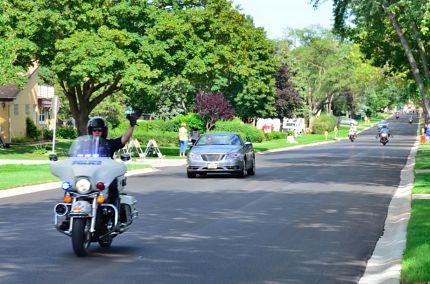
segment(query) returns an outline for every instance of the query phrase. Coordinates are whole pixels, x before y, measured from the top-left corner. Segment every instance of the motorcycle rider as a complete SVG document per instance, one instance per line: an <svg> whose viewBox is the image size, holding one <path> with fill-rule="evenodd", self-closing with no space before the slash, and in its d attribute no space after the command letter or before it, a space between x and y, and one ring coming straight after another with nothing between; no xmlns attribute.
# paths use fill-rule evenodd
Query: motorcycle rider
<svg viewBox="0 0 430 284"><path fill-rule="evenodd" d="M127 114L126 118L128 119L130 124L123 135L119 137L111 139L107 139L108 131L107 123L105 119L99 116L96 116L90 119L87 124L88 134L94 137L101 137L105 139L108 145L109 149L110 157L113 158L115 152L124 147L129 140L133 134L134 128L137 124L137 119L140 117L141 113L139 110L137 113ZM109 197L108 202L113 205L119 209L119 194L117 186L117 183L113 182L109 187Z"/></svg>
<svg viewBox="0 0 430 284"><path fill-rule="evenodd" d="M388 125L382 125L379 131L378 136L379 137L381 133L387 133L389 138L391 135L390 129L389 129Z"/></svg>
<svg viewBox="0 0 430 284"><path fill-rule="evenodd" d="M351 124L349 130L349 135L356 135L357 130L357 126L355 124Z"/></svg>
<svg viewBox="0 0 430 284"><path fill-rule="evenodd" d="M140 110L136 113L132 114L128 114L126 117L130 123L124 134L120 137L112 139L107 139L108 131L107 122L103 117L97 116L92 118L88 121L87 126L88 134L94 137L101 137L105 139L107 144L108 144L110 157L113 158L114 153L125 146L133 134L134 128L137 124L137 120L141 114ZM114 181L109 187L109 195L108 202L113 205L119 209L119 194L117 185ZM69 226L69 219L67 218L60 227L62 230L66 230Z"/></svg>
<svg viewBox="0 0 430 284"><path fill-rule="evenodd" d="M108 131L107 123L105 119L99 116L96 116L90 119L87 124L88 134L94 137L100 137L104 138L109 146L110 157L113 158L114 153L125 146L130 139L133 133L134 128L137 124L138 114L128 114L127 119L129 120L130 124L123 135L119 137L112 139L107 139Z"/></svg>

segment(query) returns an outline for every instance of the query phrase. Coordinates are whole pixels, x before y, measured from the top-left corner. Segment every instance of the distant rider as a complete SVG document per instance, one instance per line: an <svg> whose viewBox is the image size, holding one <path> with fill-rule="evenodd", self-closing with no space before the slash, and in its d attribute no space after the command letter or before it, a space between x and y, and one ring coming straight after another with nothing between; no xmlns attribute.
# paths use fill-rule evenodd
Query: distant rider
<svg viewBox="0 0 430 284"><path fill-rule="evenodd" d="M387 133L389 138L391 135L390 129L389 129L388 125L383 125L380 129L378 135L379 137L381 133Z"/></svg>
<svg viewBox="0 0 430 284"><path fill-rule="evenodd" d="M355 124L351 124L349 130L349 135L356 135L357 131L357 126Z"/></svg>

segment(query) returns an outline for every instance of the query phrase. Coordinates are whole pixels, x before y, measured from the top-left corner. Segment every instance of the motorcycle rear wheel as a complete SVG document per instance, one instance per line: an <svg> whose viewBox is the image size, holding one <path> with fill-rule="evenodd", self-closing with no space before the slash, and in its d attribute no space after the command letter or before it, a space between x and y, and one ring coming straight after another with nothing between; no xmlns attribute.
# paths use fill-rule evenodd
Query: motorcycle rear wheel
<svg viewBox="0 0 430 284"><path fill-rule="evenodd" d="M84 256L88 255L88 249L91 241L90 232L89 233L90 227L90 223L88 219L80 218L74 218L73 222L72 233L72 243L73 249L76 255L79 256Z"/></svg>

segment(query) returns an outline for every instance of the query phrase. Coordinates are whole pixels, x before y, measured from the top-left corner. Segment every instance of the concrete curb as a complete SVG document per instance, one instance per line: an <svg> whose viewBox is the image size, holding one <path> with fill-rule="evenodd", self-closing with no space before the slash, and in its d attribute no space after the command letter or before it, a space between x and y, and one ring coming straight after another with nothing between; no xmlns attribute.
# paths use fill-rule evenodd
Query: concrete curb
<svg viewBox="0 0 430 284"><path fill-rule="evenodd" d="M412 148L405 165L401 172L400 179L400 183L390 203L384 229L384 233L378 241L372 255L367 264L366 269L364 274L358 283L361 284L369 284L380 283L389 284L400 283L400 279L401 265L403 256L403 252L406 246L406 242L407 226L410 218L411 202L411 192L414 180L414 172L415 158L419 142L418 135L416 141Z"/></svg>

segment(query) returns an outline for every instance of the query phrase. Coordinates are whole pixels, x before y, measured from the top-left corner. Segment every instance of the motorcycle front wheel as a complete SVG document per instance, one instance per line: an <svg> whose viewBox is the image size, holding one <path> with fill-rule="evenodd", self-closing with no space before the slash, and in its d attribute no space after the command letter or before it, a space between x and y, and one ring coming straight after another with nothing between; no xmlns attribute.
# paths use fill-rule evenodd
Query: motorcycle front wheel
<svg viewBox="0 0 430 284"><path fill-rule="evenodd" d="M73 249L76 255L79 256L86 256L88 253L88 249L91 241L90 232L90 223L89 219L79 218L74 218L73 222L72 233L72 243Z"/></svg>

